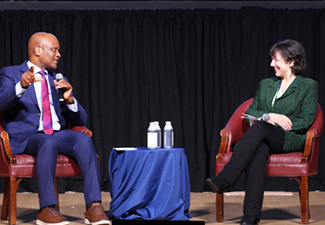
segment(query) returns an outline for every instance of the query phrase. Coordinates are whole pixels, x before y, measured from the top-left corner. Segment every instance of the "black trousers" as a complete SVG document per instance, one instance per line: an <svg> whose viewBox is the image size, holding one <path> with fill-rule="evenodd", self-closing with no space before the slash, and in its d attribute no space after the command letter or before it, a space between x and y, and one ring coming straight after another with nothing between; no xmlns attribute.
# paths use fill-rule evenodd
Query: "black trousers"
<svg viewBox="0 0 325 225"><path fill-rule="evenodd" d="M273 125L263 121L259 121L249 128L249 130L243 135L234 151L234 152L230 160L219 174L226 178L231 186L234 186L238 179L239 179L243 172L245 172L245 190L244 211L244 215L251 216L260 219L261 208L262 208L264 192L266 176L266 164L268 159L268 155L271 154L284 153L283 149L285 138L285 134L282 128Z"/></svg>

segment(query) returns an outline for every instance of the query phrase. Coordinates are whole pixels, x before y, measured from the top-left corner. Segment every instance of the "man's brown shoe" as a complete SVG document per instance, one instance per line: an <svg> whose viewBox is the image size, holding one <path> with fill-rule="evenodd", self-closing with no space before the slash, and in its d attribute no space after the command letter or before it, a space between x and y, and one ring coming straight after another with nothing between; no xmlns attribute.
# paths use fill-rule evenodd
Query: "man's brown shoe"
<svg viewBox="0 0 325 225"><path fill-rule="evenodd" d="M39 225L68 225L69 223L67 219L63 216L62 216L58 210L58 209L51 207L46 207L40 211L37 216L36 224Z"/></svg>
<svg viewBox="0 0 325 225"><path fill-rule="evenodd" d="M104 211L104 209L101 204L102 203L94 202L96 203L92 203L91 207L89 207L85 214L85 222L86 224L99 225L105 224L106 225L110 225L110 223Z"/></svg>

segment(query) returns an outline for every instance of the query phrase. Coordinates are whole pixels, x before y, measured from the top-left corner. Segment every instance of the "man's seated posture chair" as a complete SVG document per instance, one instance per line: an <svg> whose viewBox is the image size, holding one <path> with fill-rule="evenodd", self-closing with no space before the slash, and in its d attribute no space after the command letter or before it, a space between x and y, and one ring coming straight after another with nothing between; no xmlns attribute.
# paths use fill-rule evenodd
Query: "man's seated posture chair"
<svg viewBox="0 0 325 225"><path fill-rule="evenodd" d="M288 177L293 178L298 181L300 187L299 189L301 209L301 223L305 224L309 222L310 215L309 212L309 203L308 180L309 176L317 174L318 167L320 136L323 128L323 113L320 105L318 104L317 112L313 123L307 133L305 143L304 152L295 152L280 154L270 154L269 157L266 170L267 176L278 177ZM249 126L246 122L246 120L241 117L246 111L253 100L253 98L246 101L241 105L237 109L232 116L225 127L220 133L221 137L221 141L218 155L216 157L216 175L220 172L229 161L231 157L233 148L244 133L248 130ZM216 193L216 222L223 222L224 218L224 203L223 194Z"/></svg>
<svg viewBox="0 0 325 225"><path fill-rule="evenodd" d="M0 135L1 139L0 146L0 176L5 178L4 187L2 210L1 216L1 220L6 220L9 213L9 224L16 224L17 215L16 208L16 194L18 185L22 179L27 178L36 177L36 157L27 154L23 154L13 155L11 149L10 144L9 137L8 133L4 130L2 124L3 113L4 112L0 111ZM58 177L65 177L82 176L78 166L73 159L63 155L58 154L58 157L55 178L55 189L57 200L57 206L59 209L59 202L57 185L57 181ZM72 130L86 133L90 136L92 136L92 132L83 126L78 126L74 127L71 127Z"/></svg>

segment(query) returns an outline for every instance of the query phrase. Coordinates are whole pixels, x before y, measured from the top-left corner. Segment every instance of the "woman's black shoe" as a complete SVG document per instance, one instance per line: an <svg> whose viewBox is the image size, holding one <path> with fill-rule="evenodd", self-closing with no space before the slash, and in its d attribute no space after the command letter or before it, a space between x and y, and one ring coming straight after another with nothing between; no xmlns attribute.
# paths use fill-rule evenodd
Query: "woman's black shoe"
<svg viewBox="0 0 325 225"><path fill-rule="evenodd" d="M207 178L206 181L209 186L213 188L220 194L226 190L230 188L230 185L227 180L223 177L219 175L212 178Z"/></svg>
<svg viewBox="0 0 325 225"><path fill-rule="evenodd" d="M240 223L240 225L254 225L258 224L259 220L254 217L250 216L246 216L244 215L241 220Z"/></svg>

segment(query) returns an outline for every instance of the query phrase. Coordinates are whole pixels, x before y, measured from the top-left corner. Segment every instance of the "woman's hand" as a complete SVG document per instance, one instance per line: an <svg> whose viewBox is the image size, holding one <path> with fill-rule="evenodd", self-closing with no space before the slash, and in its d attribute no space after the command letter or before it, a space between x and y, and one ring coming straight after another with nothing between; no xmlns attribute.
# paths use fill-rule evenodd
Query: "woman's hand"
<svg viewBox="0 0 325 225"><path fill-rule="evenodd" d="M266 122L268 122L274 125L276 124L280 126L285 130L291 130L292 126L292 123L290 119L286 116L281 114L271 113L270 114L270 119Z"/></svg>

